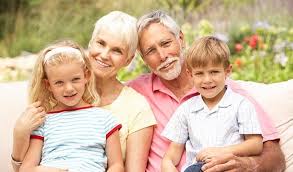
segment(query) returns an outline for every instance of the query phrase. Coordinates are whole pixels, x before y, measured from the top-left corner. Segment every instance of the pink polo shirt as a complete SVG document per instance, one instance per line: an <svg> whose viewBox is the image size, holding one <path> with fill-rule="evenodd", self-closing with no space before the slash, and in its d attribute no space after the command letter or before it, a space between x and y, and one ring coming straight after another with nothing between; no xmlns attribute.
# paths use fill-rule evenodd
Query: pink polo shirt
<svg viewBox="0 0 293 172"><path fill-rule="evenodd" d="M193 89L180 100L167 88L163 84L158 77L154 74L145 74L130 82L127 84L140 93L145 96L149 103L157 120L157 124L155 128L153 138L149 155L148 160L147 172L157 172L161 171L161 161L169 145L170 141L165 138L161 136L161 133L178 106L185 101L191 97L199 94ZM255 106L260 121L264 139L264 141L271 140L279 139L278 133L271 121L266 113L252 97L235 82L232 80L226 80L231 89L240 94L248 98ZM179 166L176 168L180 169L185 162L185 152L182 157Z"/></svg>

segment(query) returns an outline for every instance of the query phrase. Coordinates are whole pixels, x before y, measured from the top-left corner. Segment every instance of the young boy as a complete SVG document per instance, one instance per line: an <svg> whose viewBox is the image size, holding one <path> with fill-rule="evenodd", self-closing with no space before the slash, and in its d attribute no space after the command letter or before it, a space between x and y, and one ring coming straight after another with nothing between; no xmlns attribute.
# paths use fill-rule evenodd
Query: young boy
<svg viewBox="0 0 293 172"><path fill-rule="evenodd" d="M172 141L166 153L162 162L162 172L166 172L177 171L176 167L180 160L185 148L186 150L186 163L181 171L188 172L201 172L201 167L204 163L212 161L215 156L225 153L231 153L238 156L248 156L257 155L262 152L262 140L261 131L254 107L251 103L242 96L232 91L225 83L226 78L230 75L232 68L229 62L229 56L230 54L228 46L223 42L216 38L211 36L207 36L196 41L189 50L187 54L186 61L187 69L193 80L195 89L200 93L200 96L196 96L183 103L175 112L162 133L163 136Z"/></svg>

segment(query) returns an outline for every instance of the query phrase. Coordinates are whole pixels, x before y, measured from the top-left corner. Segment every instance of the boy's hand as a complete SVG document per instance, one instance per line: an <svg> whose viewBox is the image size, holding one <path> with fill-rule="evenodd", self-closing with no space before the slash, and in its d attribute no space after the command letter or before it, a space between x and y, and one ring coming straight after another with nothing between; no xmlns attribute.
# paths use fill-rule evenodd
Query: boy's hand
<svg viewBox="0 0 293 172"><path fill-rule="evenodd" d="M206 163L210 161L213 158L220 155L228 153L226 148L222 147L208 147L210 148L206 148L200 151L196 156L196 161L201 161Z"/></svg>

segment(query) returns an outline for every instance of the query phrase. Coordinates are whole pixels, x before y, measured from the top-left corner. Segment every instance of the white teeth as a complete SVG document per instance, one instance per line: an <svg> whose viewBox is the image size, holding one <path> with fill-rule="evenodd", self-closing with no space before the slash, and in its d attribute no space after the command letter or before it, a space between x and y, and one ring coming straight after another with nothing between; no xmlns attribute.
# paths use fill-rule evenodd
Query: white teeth
<svg viewBox="0 0 293 172"><path fill-rule="evenodd" d="M102 62L103 61L96 60L98 64L104 67L109 67L111 66L107 64Z"/></svg>

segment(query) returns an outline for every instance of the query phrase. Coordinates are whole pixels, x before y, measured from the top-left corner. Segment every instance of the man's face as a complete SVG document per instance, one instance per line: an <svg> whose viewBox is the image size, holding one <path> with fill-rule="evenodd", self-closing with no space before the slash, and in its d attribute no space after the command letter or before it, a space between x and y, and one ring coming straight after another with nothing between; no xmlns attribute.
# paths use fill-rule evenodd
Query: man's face
<svg viewBox="0 0 293 172"><path fill-rule="evenodd" d="M144 28L139 37L139 42L140 48L144 61L155 74L162 78L166 80L172 80L178 77L181 72L181 68L183 63L183 55L182 51L183 39L183 34L177 39L174 34L169 31L167 27L159 23L151 23L148 27Z"/></svg>

